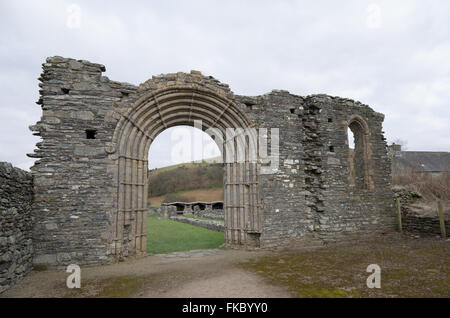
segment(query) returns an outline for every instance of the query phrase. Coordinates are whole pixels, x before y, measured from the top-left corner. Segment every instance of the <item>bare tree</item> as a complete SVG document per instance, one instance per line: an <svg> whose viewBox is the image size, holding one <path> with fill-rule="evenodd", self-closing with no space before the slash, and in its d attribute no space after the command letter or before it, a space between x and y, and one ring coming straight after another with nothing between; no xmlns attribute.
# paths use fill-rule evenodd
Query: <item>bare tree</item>
<svg viewBox="0 0 450 318"><path fill-rule="evenodd" d="M401 145L403 151L408 149L407 145L408 143L407 141L399 138L398 138L394 140L393 144Z"/></svg>

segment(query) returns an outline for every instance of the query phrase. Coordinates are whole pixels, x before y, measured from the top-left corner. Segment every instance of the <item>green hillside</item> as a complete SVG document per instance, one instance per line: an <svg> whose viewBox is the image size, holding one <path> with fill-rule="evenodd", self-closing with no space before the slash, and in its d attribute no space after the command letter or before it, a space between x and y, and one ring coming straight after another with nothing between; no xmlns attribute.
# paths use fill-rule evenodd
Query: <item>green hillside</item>
<svg viewBox="0 0 450 318"><path fill-rule="evenodd" d="M148 176L148 196L152 205L158 205L162 202L185 201L194 201L198 200L209 201L214 201L221 197L221 190L223 186L223 165L214 163L197 163L186 163L150 170ZM210 195L214 197L210 200L207 200Z"/></svg>

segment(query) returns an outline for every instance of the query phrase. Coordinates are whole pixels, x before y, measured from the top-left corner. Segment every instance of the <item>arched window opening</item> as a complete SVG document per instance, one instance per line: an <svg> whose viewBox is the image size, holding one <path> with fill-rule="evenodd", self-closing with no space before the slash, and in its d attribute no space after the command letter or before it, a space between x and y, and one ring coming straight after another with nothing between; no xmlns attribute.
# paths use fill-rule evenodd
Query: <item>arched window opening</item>
<svg viewBox="0 0 450 318"><path fill-rule="evenodd" d="M347 133L348 137L349 157L349 177L350 185L358 189L363 189L367 188L368 182L368 173L367 168L368 160L367 155L366 128L364 124L358 120L350 120Z"/></svg>
<svg viewBox="0 0 450 318"><path fill-rule="evenodd" d="M348 144L349 158L348 163L349 161L349 171L350 175L349 179L350 181L350 185L355 186L356 180L355 170L354 165L355 155L354 157L355 151L354 153L355 148L354 137L353 131L348 126L347 130L347 134L348 138L347 142Z"/></svg>

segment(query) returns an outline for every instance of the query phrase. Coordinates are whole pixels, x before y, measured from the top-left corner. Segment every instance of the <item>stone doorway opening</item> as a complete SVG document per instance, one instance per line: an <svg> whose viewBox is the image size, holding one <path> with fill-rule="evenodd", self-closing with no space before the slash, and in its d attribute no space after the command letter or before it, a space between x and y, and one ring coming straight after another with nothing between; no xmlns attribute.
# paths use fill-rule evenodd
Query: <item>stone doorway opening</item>
<svg viewBox="0 0 450 318"><path fill-rule="evenodd" d="M153 254L161 254L194 250L217 248L224 244L224 217L223 203L224 177L225 173L221 150L210 135L196 127L184 126L176 126L167 129L158 135L150 146L148 167L148 185L147 252Z"/></svg>
<svg viewBox="0 0 450 318"><path fill-rule="evenodd" d="M246 129L252 127L247 117L234 101L208 89L188 86L170 86L154 91L138 91L137 96L127 97L123 104L127 107L121 111L121 116L114 133L112 145L115 161L117 183L116 206L112 229L114 233L110 252L117 256L125 256L146 252L147 241L146 236L147 197L148 189L147 178L149 148L157 136L166 129L177 126L196 126L200 121L202 130L208 133L222 150L226 178L224 180L225 244L232 246L241 245L258 246L262 227L262 222L258 204L258 164L250 161L246 145L256 141L256 136L242 134ZM243 157L239 155L237 149L244 149Z"/></svg>

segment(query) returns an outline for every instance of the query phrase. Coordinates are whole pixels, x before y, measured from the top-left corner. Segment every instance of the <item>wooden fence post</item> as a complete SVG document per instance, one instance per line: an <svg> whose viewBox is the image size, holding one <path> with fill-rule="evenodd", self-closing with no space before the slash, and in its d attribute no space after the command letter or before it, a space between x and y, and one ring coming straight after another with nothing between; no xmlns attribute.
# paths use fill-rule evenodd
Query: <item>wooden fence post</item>
<svg viewBox="0 0 450 318"><path fill-rule="evenodd" d="M400 201L397 197L396 202L397 211L398 223L398 228L399 232L403 233L402 224L402 217L401 212Z"/></svg>
<svg viewBox="0 0 450 318"><path fill-rule="evenodd" d="M446 238L446 231L444 217L442 204L440 200L438 202L438 212L440 224L441 234L444 239Z"/></svg>

